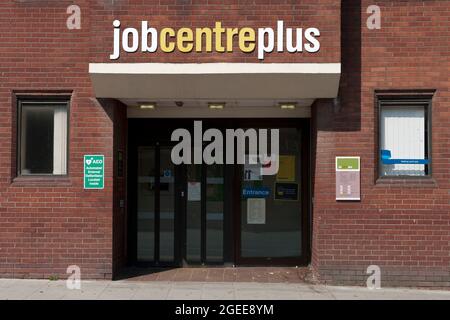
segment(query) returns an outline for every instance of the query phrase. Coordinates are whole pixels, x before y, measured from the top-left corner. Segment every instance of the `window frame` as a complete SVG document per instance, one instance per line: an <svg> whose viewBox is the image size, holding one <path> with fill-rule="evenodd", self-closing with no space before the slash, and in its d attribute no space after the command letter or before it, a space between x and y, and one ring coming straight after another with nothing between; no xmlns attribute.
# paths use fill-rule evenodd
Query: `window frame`
<svg viewBox="0 0 450 320"><path fill-rule="evenodd" d="M17 96L16 125L16 177L31 179L45 177L51 178L60 177L69 177L69 157L70 129L70 96ZM21 149L22 141L21 137L22 125L22 108L24 104L29 105L65 105L67 111L66 128L66 167L65 174L55 174L51 173L45 174L41 173L37 174L23 174L21 166Z"/></svg>
<svg viewBox="0 0 450 320"><path fill-rule="evenodd" d="M398 94L375 93L376 100L377 120L377 134L376 155L377 163L376 167L378 171L376 175L377 179L384 180L394 179L398 180L402 179L406 180L417 179L432 179L433 170L432 151L432 100L434 91L429 94L419 94L421 93L413 94ZM425 175L421 176L405 175L382 175L382 166L380 153L381 139L381 120L382 108L385 106L396 106L405 108L417 106L423 106L425 109L425 155L428 160L429 158L429 164L425 166Z"/></svg>

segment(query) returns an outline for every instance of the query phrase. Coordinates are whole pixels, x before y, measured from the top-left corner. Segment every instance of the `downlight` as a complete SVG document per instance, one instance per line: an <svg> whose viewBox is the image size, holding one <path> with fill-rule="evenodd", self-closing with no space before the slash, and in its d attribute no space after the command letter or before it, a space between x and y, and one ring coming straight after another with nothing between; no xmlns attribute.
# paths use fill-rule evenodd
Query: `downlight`
<svg viewBox="0 0 450 320"><path fill-rule="evenodd" d="M148 103L141 103L140 105L140 109L150 110L154 110L156 107L156 103L150 102L146 102Z"/></svg>
<svg viewBox="0 0 450 320"><path fill-rule="evenodd" d="M209 108L209 109L214 110L220 110L224 109L225 105L225 103L210 103L208 104Z"/></svg>
<svg viewBox="0 0 450 320"><path fill-rule="evenodd" d="M296 103L286 102L282 102L284 103L279 103L280 108L284 110L294 110L296 108L297 104Z"/></svg>

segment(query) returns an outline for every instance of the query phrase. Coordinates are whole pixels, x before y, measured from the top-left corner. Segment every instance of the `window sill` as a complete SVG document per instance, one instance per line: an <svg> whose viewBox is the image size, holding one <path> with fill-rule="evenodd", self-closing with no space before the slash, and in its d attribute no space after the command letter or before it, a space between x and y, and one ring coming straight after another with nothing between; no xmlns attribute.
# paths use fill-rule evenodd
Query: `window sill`
<svg viewBox="0 0 450 320"><path fill-rule="evenodd" d="M11 185L14 186L31 186L29 185L36 186L71 186L72 182L69 176L54 176L48 175L50 176L21 176L14 178Z"/></svg>
<svg viewBox="0 0 450 320"><path fill-rule="evenodd" d="M382 187L399 187L420 188L437 188L438 186L436 180L431 177L383 177L376 180L376 185Z"/></svg>

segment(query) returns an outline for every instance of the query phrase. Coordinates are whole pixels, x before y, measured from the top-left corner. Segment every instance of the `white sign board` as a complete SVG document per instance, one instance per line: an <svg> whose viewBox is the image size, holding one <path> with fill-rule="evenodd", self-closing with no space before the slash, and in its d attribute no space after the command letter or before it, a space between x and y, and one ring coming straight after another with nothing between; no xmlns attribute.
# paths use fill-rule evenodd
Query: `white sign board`
<svg viewBox="0 0 450 320"><path fill-rule="evenodd" d="M248 199L247 200L247 224L265 224L266 222L266 200L263 198L250 198Z"/></svg>
<svg viewBox="0 0 450 320"><path fill-rule="evenodd" d="M201 183L199 182L188 182L188 187L187 194L188 192L187 199L189 201L201 201Z"/></svg>

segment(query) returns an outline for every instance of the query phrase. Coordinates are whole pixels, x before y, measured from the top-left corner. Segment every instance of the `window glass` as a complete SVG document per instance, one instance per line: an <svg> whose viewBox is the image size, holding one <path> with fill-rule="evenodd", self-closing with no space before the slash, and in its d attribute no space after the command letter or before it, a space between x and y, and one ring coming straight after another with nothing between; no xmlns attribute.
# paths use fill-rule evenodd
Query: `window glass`
<svg viewBox="0 0 450 320"><path fill-rule="evenodd" d="M224 166L219 164L215 164L207 166L206 197L206 260L209 262L219 262L223 261L223 230L224 208L224 178L223 174L224 170Z"/></svg>
<svg viewBox="0 0 450 320"><path fill-rule="evenodd" d="M241 203L241 256L247 258L291 258L301 256L301 219L302 215L300 197L301 192L300 133L296 128L280 128L279 150L280 154L278 175L260 175L258 170L251 165L243 166L242 174Z"/></svg>
<svg viewBox="0 0 450 320"><path fill-rule="evenodd" d="M186 233L186 257L188 262L201 262L201 210L202 212L201 203L201 187L202 165L187 165L187 196L186 219L187 228Z"/></svg>
<svg viewBox="0 0 450 320"><path fill-rule="evenodd" d="M27 103L22 103L20 108L20 121L19 144L20 142L19 157L20 161L19 166L21 176L22 175L47 174L62 175L67 173L67 107L64 103L62 105Z"/></svg>
<svg viewBox="0 0 450 320"><path fill-rule="evenodd" d="M160 150L160 261L174 261L174 242L175 220L175 189L174 166L171 160L171 148L165 147L161 147Z"/></svg>
<svg viewBox="0 0 450 320"><path fill-rule="evenodd" d="M138 177L137 196L138 200L137 209L137 259L140 261L153 261L155 257L155 190L156 186L155 173L156 169L155 160L155 147L139 147L138 152Z"/></svg>
<svg viewBox="0 0 450 320"><path fill-rule="evenodd" d="M382 105L380 116L380 146L381 176L423 176L427 175L428 167L427 136L427 111L425 106L408 106Z"/></svg>

